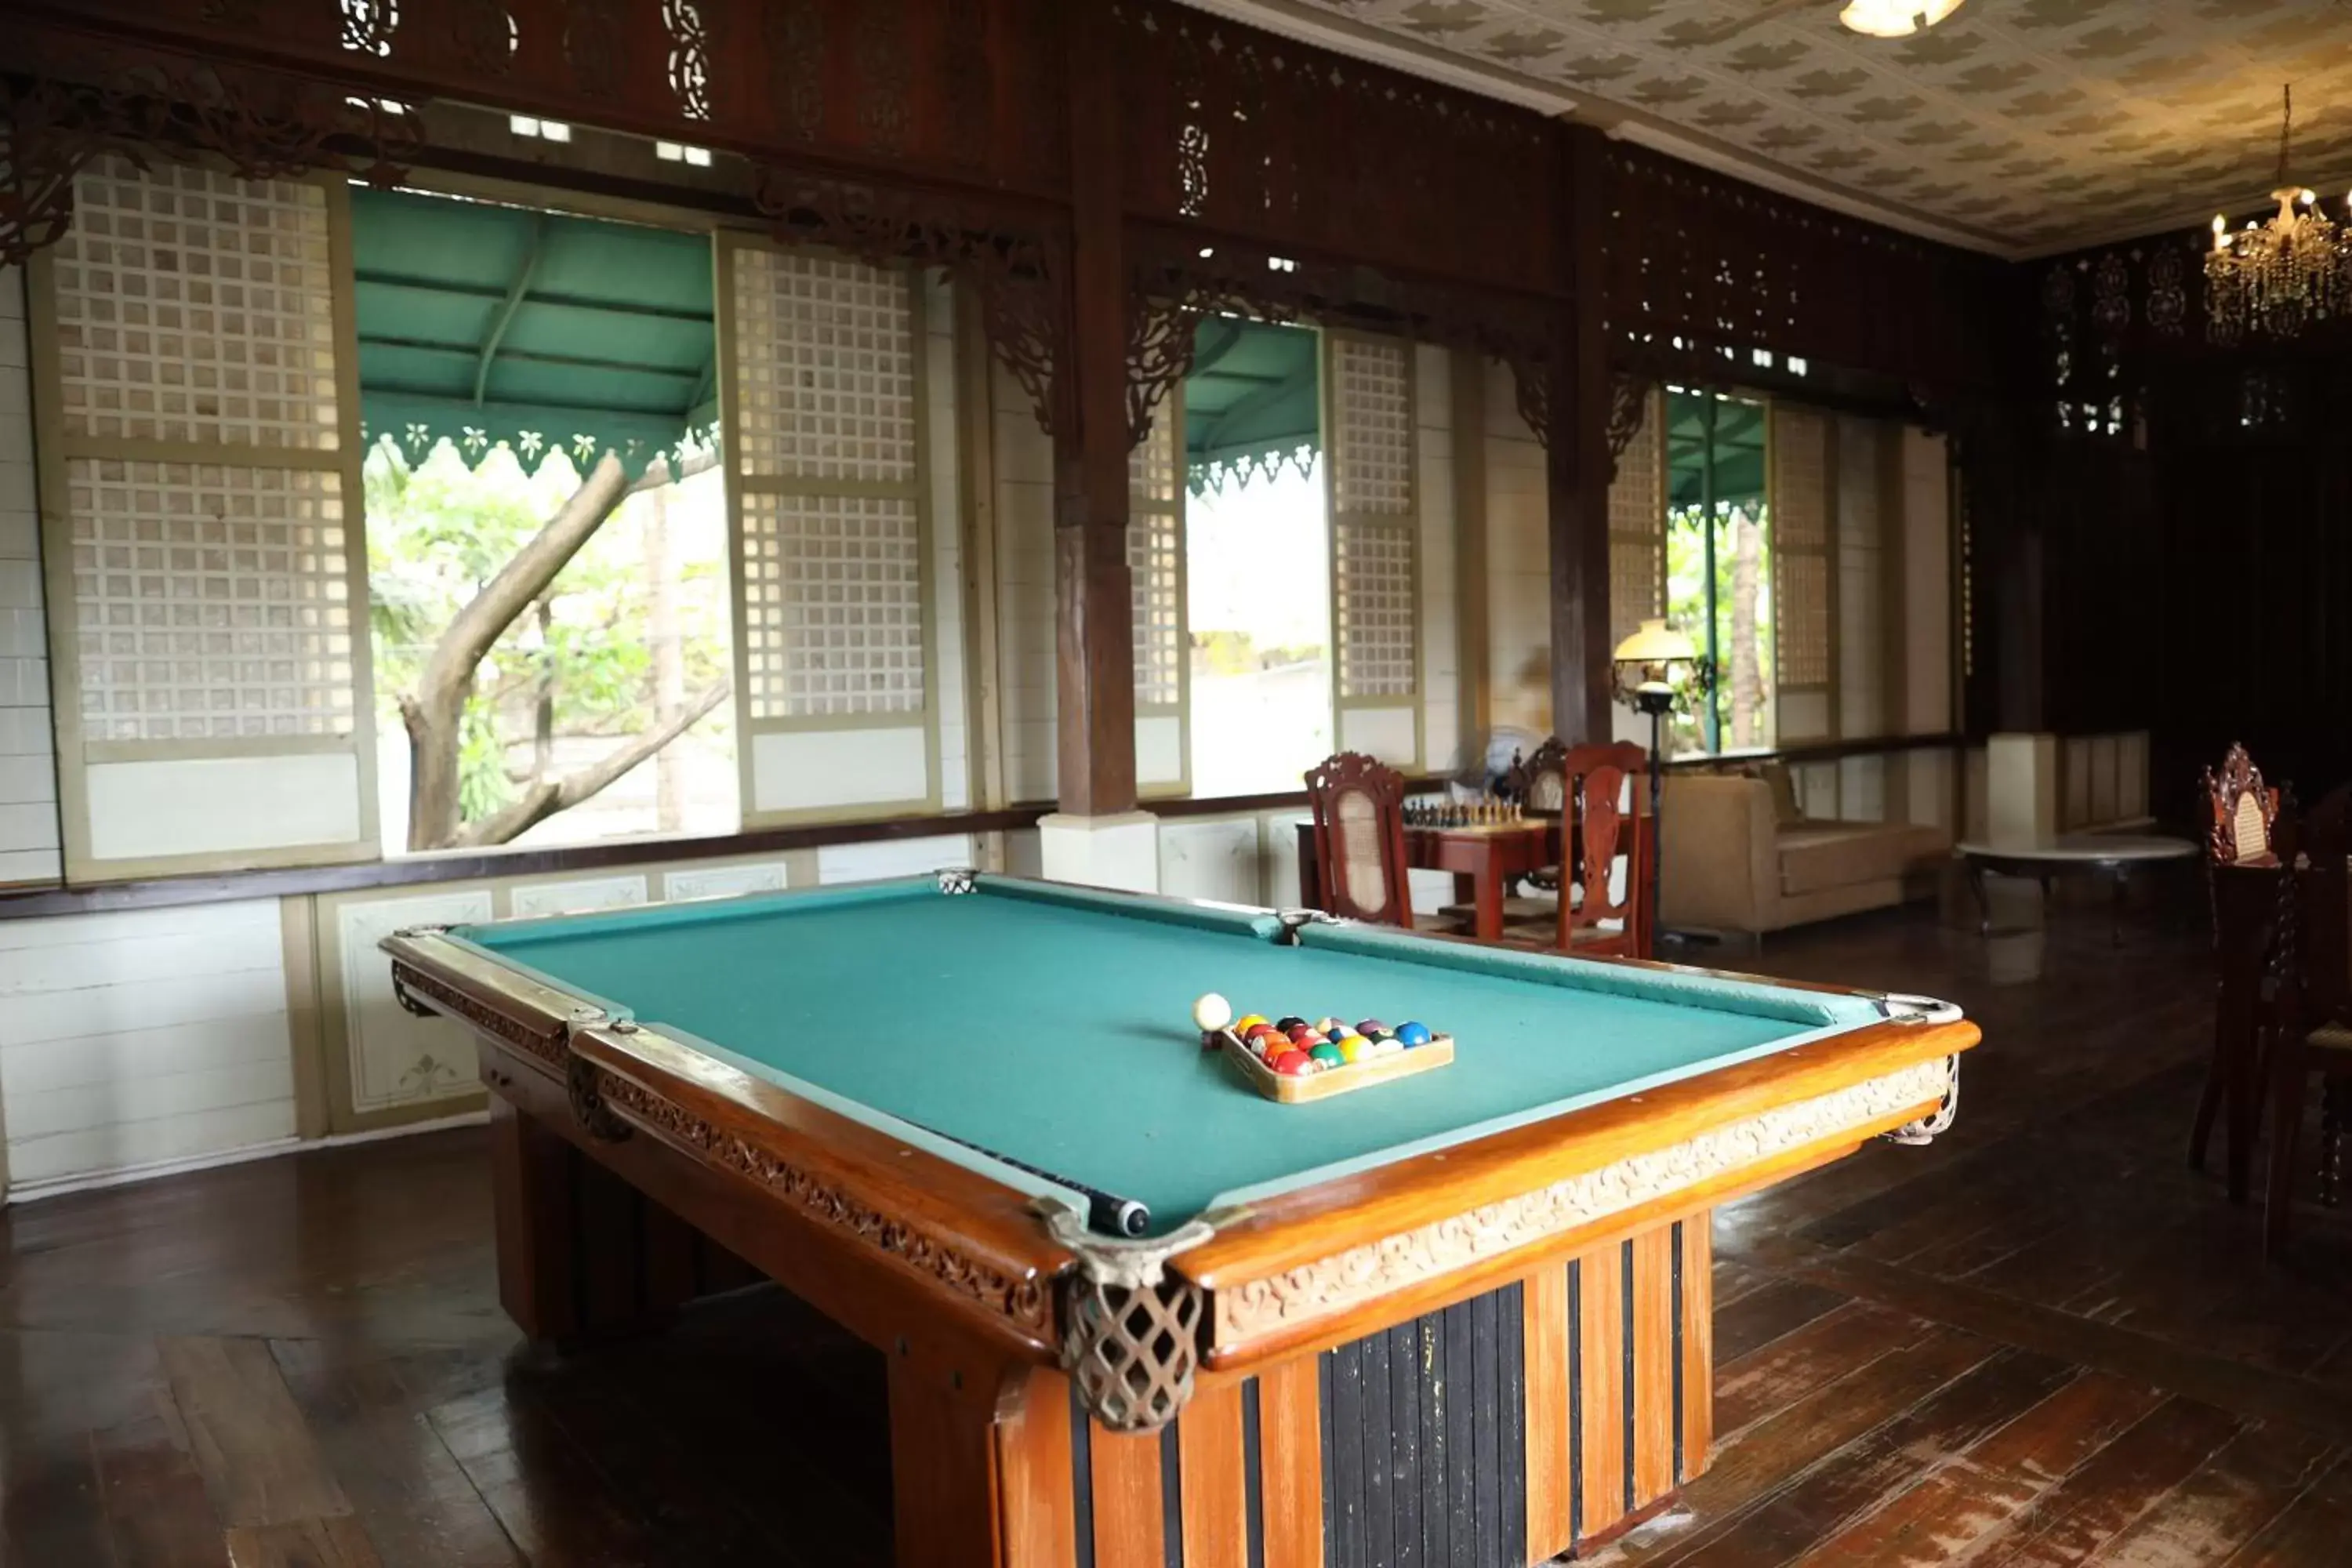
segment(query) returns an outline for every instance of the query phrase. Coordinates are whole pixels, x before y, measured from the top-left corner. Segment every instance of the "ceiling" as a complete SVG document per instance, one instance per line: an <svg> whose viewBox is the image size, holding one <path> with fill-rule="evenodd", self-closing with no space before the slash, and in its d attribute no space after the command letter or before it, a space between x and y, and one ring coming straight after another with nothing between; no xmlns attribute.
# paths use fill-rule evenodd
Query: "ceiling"
<svg viewBox="0 0 2352 1568"><path fill-rule="evenodd" d="M1838 24L1841 0L1189 0L1196 6L1522 104L1604 125L1628 139L1904 229L2011 258L2044 254L2258 210L2274 181L2281 85L2296 84L2296 179L2340 201L2352 176L2352 4L2343 0L1971 0L1936 29L1896 41L1861 37Z"/></svg>

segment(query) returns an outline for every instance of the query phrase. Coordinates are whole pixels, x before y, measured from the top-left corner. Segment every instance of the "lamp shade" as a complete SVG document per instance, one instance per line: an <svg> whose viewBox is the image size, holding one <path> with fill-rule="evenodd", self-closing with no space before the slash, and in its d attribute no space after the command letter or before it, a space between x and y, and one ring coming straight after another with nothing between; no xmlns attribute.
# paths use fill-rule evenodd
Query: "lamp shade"
<svg viewBox="0 0 2352 1568"><path fill-rule="evenodd" d="M1668 626L1664 618L1643 618L1637 630L1621 642L1613 651L1613 661L1619 664L1654 665L1693 660L1698 654L1696 646L1686 635Z"/></svg>

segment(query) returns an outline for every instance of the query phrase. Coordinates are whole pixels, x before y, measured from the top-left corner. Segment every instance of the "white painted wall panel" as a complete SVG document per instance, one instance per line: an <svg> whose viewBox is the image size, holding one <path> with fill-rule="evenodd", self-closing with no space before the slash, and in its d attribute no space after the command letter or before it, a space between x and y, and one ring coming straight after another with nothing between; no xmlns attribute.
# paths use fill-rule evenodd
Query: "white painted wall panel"
<svg viewBox="0 0 2352 1568"><path fill-rule="evenodd" d="M362 838L359 762L351 752L259 757L236 757L95 763L85 769L93 860L122 860L350 844Z"/></svg>
<svg viewBox="0 0 2352 1568"><path fill-rule="evenodd" d="M1262 864L1262 890L1260 901L1273 908L1294 908L1300 903L1299 863L1297 845L1298 823L1311 822L1311 815L1303 811L1268 813L1263 819L1263 840L1265 847Z"/></svg>
<svg viewBox="0 0 2352 1568"><path fill-rule="evenodd" d="M1907 426L1902 432L1904 514L1903 601L1906 654L1903 729L1910 733L1938 733L1951 729L1953 672L1949 461L1946 438Z"/></svg>
<svg viewBox="0 0 2352 1568"><path fill-rule="evenodd" d="M1255 816L1235 818L1190 818L1161 823L1159 832L1160 891L1174 896L1255 905L1261 901L1260 827Z"/></svg>
<svg viewBox="0 0 2352 1568"><path fill-rule="evenodd" d="M279 905L268 900L0 923L0 1099L5 1101L9 1173L17 1188L165 1162L220 1154L292 1137L295 1116Z"/></svg>
<svg viewBox="0 0 2352 1568"><path fill-rule="evenodd" d="M1000 697L1005 788L1012 802L1051 801L1057 795L1055 595L1054 582L1053 459L1051 439L1038 424L1027 395L1009 374L999 365L992 367L997 546Z"/></svg>
<svg viewBox="0 0 2352 1568"><path fill-rule="evenodd" d="M662 898L668 902L784 890L789 881L787 868L780 861L742 864L699 865L664 873L662 879Z"/></svg>
<svg viewBox="0 0 2352 1568"><path fill-rule="evenodd" d="M0 267L0 885L55 881L62 876L42 595L24 288L21 268Z"/></svg>
<svg viewBox="0 0 2352 1568"><path fill-rule="evenodd" d="M752 734L754 810L761 813L922 801L928 794L928 737L922 726L775 731Z"/></svg>
<svg viewBox="0 0 2352 1568"><path fill-rule="evenodd" d="M471 888L417 896L343 904L335 910L352 1110L365 1113L450 1096L478 1082L473 1038L467 1027L445 1017L420 1018L402 1009L393 994L389 964L376 944L386 935L409 926L483 921L494 917L493 895L488 888Z"/></svg>
<svg viewBox="0 0 2352 1568"><path fill-rule="evenodd" d="M1487 517L1488 661L1492 689L1490 712L1495 725L1517 728L1538 737L1551 732L1548 488L1544 450L1518 414L1515 382L1508 368L1496 363L1488 367L1486 439Z"/></svg>
<svg viewBox="0 0 2352 1568"><path fill-rule="evenodd" d="M818 879L821 883L857 882L927 873L942 868L970 866L973 861L973 847L970 835L949 835L928 837L822 847L818 851Z"/></svg>
<svg viewBox="0 0 2352 1568"><path fill-rule="evenodd" d="M1452 353L1423 344L1416 349L1415 377L1420 526L1419 546L1423 767L1432 772L1451 771L1457 763L1460 735L1459 607L1455 485L1455 437L1452 427Z"/></svg>
<svg viewBox="0 0 2352 1568"><path fill-rule="evenodd" d="M513 918L534 918L577 914L644 906L648 900L648 878L641 872L517 885L510 889L507 912Z"/></svg>
<svg viewBox="0 0 2352 1568"><path fill-rule="evenodd" d="M940 799L943 809L961 810L971 805L971 769L961 573L961 486L953 291L942 274L933 273L926 279L926 387L929 465L929 522L933 560L935 654L931 670L940 714Z"/></svg>

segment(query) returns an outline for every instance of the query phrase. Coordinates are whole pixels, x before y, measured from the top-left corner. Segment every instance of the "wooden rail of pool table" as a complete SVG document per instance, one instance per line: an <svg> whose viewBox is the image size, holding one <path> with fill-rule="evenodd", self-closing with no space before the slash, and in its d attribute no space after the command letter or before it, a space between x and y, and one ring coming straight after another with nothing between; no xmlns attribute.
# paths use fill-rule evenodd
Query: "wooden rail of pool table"
<svg viewBox="0 0 2352 1568"><path fill-rule="evenodd" d="M1173 1266L1211 1293L1211 1365L1244 1365L1365 1331L1367 1325L1493 1285L1525 1271L1537 1258L1587 1247L1596 1237L1677 1210L1707 1205L1843 1154L1871 1137L1934 1113L1942 1090L1903 1086L1979 1042L1979 1029L1967 1020L1949 1024L1883 1023L1256 1202L1220 1218L1214 1237L1180 1256ZM1589 1222L1559 1225L1566 1192L1596 1208ZM1739 1129L1779 1116L1778 1140L1742 1138ZM1866 1114L1854 1114L1855 1097L1874 1085L1891 1086ZM1805 1107L1822 1109L1808 1126Z"/></svg>

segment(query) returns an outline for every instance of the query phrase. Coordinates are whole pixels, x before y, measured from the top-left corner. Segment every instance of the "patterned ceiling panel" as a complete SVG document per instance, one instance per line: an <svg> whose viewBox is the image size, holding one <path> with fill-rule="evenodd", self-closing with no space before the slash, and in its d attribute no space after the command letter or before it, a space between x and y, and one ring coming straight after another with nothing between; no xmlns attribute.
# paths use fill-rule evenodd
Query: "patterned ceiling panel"
<svg viewBox="0 0 2352 1568"><path fill-rule="evenodd" d="M1624 135L1763 183L1822 195L1848 208L2008 256L2042 254L2179 225L2216 210L2253 212L2274 182L2281 86L2292 80L2296 99L2294 177L2339 203L2352 176L2352 5L2343 0L1971 0L1936 29L1896 41L1861 37L1838 24L1841 0L1193 0L1210 9L1617 128Z"/></svg>

